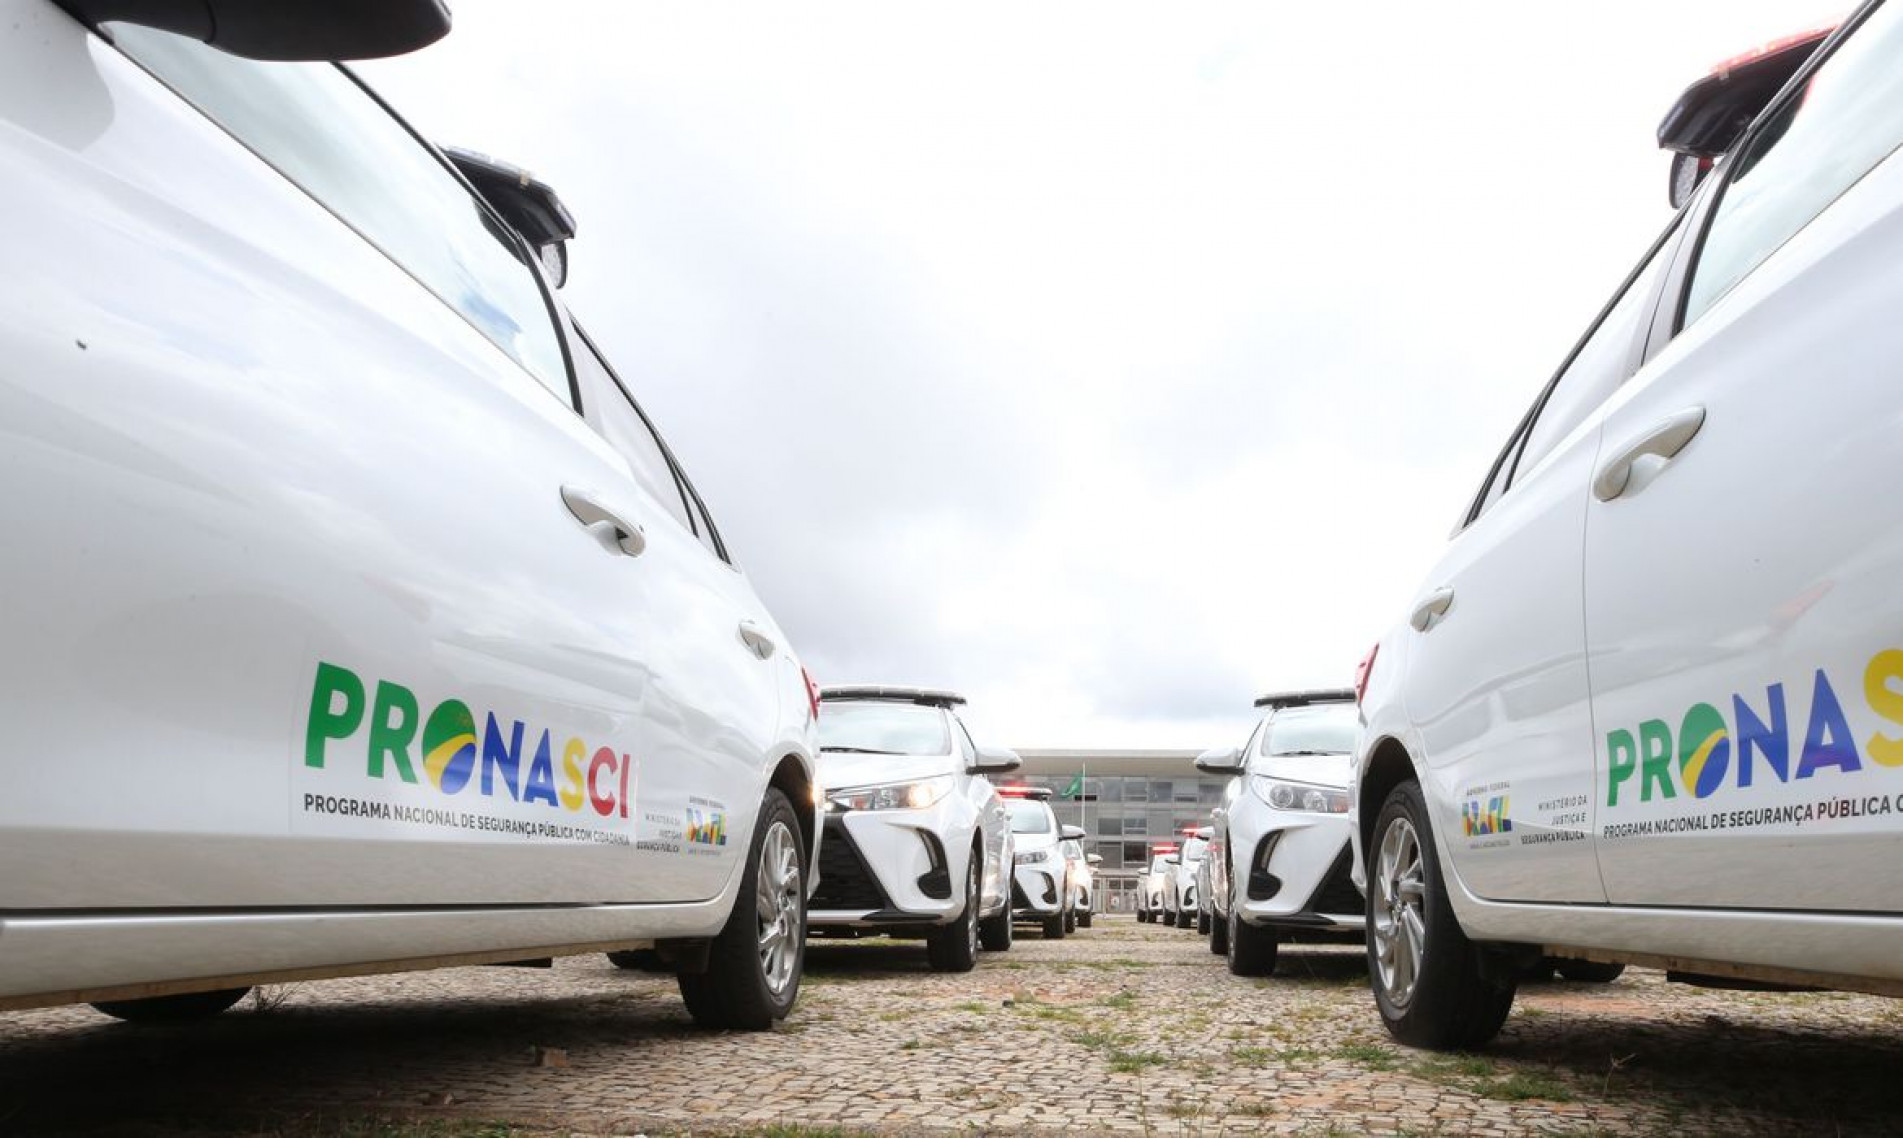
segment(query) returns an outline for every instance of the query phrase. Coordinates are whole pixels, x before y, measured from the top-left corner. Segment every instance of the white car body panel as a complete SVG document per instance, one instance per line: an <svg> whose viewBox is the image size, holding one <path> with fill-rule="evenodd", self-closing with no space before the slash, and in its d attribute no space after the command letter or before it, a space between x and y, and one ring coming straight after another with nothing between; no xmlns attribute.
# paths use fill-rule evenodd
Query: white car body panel
<svg viewBox="0 0 1903 1138"><path fill-rule="evenodd" d="M1472 939L1584 950L1696 970L1736 966L1742 975L1903 993L1903 889L1893 872L1903 823L1903 623L1895 584L1903 554L1893 487L1903 480L1902 409L1895 381L1903 334L1894 312L1903 291L1903 158L1891 153L1764 259L1595 411L1573 436L1602 437L1608 455L1671 414L1702 407L1704 426L1673 459L1640 458L1620 496L1584 499L1581 615L1595 737L1568 760L1587 787L1583 819L1563 781L1528 792L1515 746L1473 750L1468 774L1450 777L1436 751L1448 737L1420 726L1439 701L1415 699L1415 684L1433 668L1442 688L1502 689L1520 624L1485 629L1473 654L1454 656L1427 646L1456 625L1462 589L1446 625L1421 633L1401 623L1381 642L1366 696L1358 779L1395 745L1405 750L1429 803L1435 843L1461 929ZM1565 842L1568 862L1589 847L1604 882L1599 904L1503 903L1499 875L1541 871L1555 860L1544 835L1572 827L1588 838ZM1484 782L1509 796L1511 829L1487 836L1462 832L1462 791ZM1554 593L1555 579L1524 575L1510 611L1527 612ZM1366 874L1361 832L1381 803L1356 796L1356 875ZM1574 819L1542 818L1551 792ZM1548 735L1546 720L1534 719L1513 742ZM1566 474L1582 490L1595 474L1590 466ZM1564 700L1531 705L1570 720ZM1473 527L1489 524L1517 489Z"/></svg>
<svg viewBox="0 0 1903 1138"><path fill-rule="evenodd" d="M0 475L14 491L1 506L0 582L17 599L0 619L0 671L11 708L0 832L0 997L125 982L569 943L712 935L726 919L768 775L788 758L810 777L813 731L797 660L785 649L763 661L733 633L743 620L785 641L745 580L672 522L583 418L386 256L176 95L49 3L8 0L0 8L0 209L14 219L1 289ZM632 559L574 520L559 493L585 485L644 520L649 548ZM348 734L310 745L316 682L325 663L352 672L364 687L360 724ZM384 687L393 739L377 778L367 743L382 683L408 690L417 711ZM512 795L501 752L484 758L489 714L521 780ZM444 904L484 909L455 919L393 910ZM506 906L591 905L563 917ZM315 709L348 720L348 692ZM286 906L335 909L332 916L270 914ZM549 798L527 801L529 781L543 774ZM426 742L454 744L426 768Z"/></svg>

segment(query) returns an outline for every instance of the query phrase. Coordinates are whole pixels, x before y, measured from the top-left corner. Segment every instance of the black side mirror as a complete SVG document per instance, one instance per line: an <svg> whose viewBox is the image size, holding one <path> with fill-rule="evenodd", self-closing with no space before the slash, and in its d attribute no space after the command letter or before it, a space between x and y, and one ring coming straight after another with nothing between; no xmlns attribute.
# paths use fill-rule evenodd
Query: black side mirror
<svg viewBox="0 0 1903 1138"><path fill-rule="evenodd" d="M440 0L109 0L55 0L72 16L96 30L101 24L115 21L159 29L192 38L231 54L252 59L282 61L344 61L386 57L406 53L435 42L450 31L451 16Z"/></svg>
<svg viewBox="0 0 1903 1138"><path fill-rule="evenodd" d="M1194 763L1196 768L1209 774L1240 774L1246 765L1238 748L1229 747L1208 750L1199 755Z"/></svg>

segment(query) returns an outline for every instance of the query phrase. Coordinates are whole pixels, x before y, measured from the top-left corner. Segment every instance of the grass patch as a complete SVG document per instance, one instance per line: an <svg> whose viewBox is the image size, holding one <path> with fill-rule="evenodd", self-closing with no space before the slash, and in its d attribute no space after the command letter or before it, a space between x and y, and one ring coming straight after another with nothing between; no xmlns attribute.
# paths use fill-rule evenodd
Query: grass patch
<svg viewBox="0 0 1903 1138"><path fill-rule="evenodd" d="M1274 1049L1256 1046L1242 1046L1234 1048L1230 1051L1230 1057L1239 1062L1254 1064L1262 1064L1275 1060L1279 1055Z"/></svg>
<svg viewBox="0 0 1903 1138"><path fill-rule="evenodd" d="M1537 1072L1515 1072L1503 1078L1479 1080L1470 1087L1473 1092L1484 1097L1512 1101L1538 1100L1569 1103L1574 1097L1566 1083L1547 1073Z"/></svg>
<svg viewBox="0 0 1903 1138"><path fill-rule="evenodd" d="M963 1001L953 1006L955 1010L979 1014L984 1014L992 1010L992 1005L978 1001Z"/></svg>
<svg viewBox="0 0 1903 1138"><path fill-rule="evenodd" d="M1115 1010L1131 1010L1135 1008L1138 999L1134 993L1124 992L1116 995L1100 998L1094 1002L1097 1006Z"/></svg>
<svg viewBox="0 0 1903 1138"><path fill-rule="evenodd" d="M1336 1057L1352 1061L1374 1071L1386 1071L1395 1069L1398 1061L1396 1053L1388 1047L1363 1043L1348 1043L1337 1047L1334 1053Z"/></svg>
<svg viewBox="0 0 1903 1138"><path fill-rule="evenodd" d="M1113 1049L1107 1053L1108 1064L1111 1071L1118 1073L1138 1073L1149 1067L1164 1065L1168 1060L1161 1054L1156 1052Z"/></svg>

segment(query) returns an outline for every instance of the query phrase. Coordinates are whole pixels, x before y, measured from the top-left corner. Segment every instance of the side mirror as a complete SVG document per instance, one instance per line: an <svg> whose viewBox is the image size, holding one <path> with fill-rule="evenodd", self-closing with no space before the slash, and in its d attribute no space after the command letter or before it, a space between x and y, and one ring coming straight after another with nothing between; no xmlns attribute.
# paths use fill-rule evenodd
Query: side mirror
<svg viewBox="0 0 1903 1138"><path fill-rule="evenodd" d="M1175 854L1169 854L1162 859L1166 865L1179 865L1181 860L1179 855Z"/></svg>
<svg viewBox="0 0 1903 1138"><path fill-rule="evenodd" d="M555 287L564 286L568 272L567 242L576 235L575 219L550 185L534 178L524 169L474 151L456 147L443 147L443 153L484 199L532 247Z"/></svg>
<svg viewBox="0 0 1903 1138"><path fill-rule="evenodd" d="M1206 773L1222 775L1226 774L1230 775L1242 773L1246 765L1238 748L1228 747L1208 750L1199 755L1194 762L1196 768Z"/></svg>
<svg viewBox="0 0 1903 1138"><path fill-rule="evenodd" d="M1086 855L1085 859L1088 864L1093 866L1100 865L1103 860L1102 855L1091 853Z"/></svg>
<svg viewBox="0 0 1903 1138"><path fill-rule="evenodd" d="M1023 761L1016 752L1007 748L980 747L968 770L972 773L987 774L1001 774L1015 771L1021 767Z"/></svg>
<svg viewBox="0 0 1903 1138"><path fill-rule="evenodd" d="M450 14L439 0L281 0L266 4L250 0L57 0L71 15L95 30L102 23L117 21L159 29L195 39L226 53L250 59L284 61L344 61L385 57L413 51L441 39L450 29Z"/></svg>
<svg viewBox="0 0 1903 1138"><path fill-rule="evenodd" d="M1065 840L1075 840L1080 841L1088 839L1088 834L1082 827L1074 825L1063 825L1060 829L1060 839Z"/></svg>

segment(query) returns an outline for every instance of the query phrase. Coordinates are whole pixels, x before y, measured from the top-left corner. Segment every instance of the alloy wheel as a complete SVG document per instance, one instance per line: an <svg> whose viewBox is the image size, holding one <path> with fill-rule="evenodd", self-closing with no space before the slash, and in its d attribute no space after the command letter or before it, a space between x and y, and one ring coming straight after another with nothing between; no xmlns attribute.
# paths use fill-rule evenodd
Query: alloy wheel
<svg viewBox="0 0 1903 1138"><path fill-rule="evenodd" d="M776 996L784 993L792 981L798 949L804 938L799 845L784 822L775 821L764 839L757 869L756 896L759 954L762 976L767 986Z"/></svg>
<svg viewBox="0 0 1903 1138"><path fill-rule="evenodd" d="M1422 850L1418 832L1407 817L1395 817L1383 834L1375 877L1371 911L1378 978L1388 1002L1395 1008L1405 1008L1411 1000L1422 968L1425 938L1425 886Z"/></svg>

